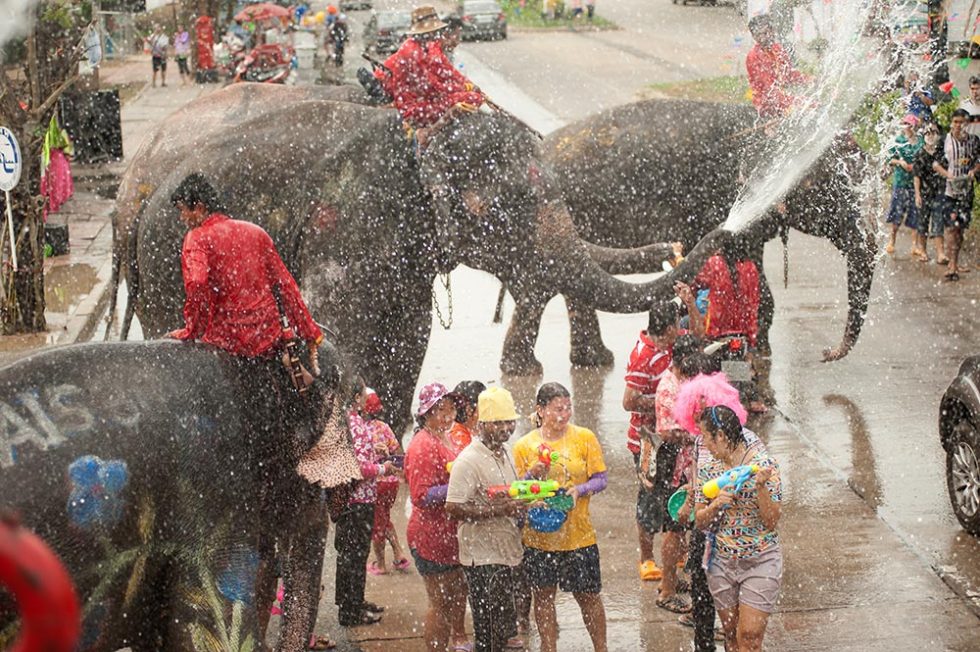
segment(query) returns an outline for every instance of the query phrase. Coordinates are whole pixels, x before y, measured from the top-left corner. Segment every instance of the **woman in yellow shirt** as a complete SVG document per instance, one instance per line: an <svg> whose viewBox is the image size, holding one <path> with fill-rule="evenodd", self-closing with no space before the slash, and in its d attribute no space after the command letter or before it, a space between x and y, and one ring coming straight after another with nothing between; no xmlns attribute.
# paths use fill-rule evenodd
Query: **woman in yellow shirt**
<svg viewBox="0 0 980 652"><path fill-rule="evenodd" d="M539 388L536 399L536 419L538 428L522 437L514 446L514 461L520 477L557 480L574 500L574 506L568 513L564 524L557 532L543 533L526 526L523 535L525 549L523 568L532 590L535 618L541 640L541 652L556 652L558 633L554 597L558 588L572 593L582 612L584 622L597 652L606 652L606 619L601 594L600 559L589 511L590 496L606 488L606 468L598 440L592 431L571 424L571 395L560 383L546 383ZM539 460L542 444L558 455L545 463Z"/></svg>

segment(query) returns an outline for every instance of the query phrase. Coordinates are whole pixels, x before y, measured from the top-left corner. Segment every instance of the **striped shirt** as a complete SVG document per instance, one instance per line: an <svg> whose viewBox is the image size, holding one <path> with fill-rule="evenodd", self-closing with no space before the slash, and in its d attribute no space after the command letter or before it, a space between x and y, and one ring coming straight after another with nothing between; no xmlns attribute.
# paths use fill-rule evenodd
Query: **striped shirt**
<svg viewBox="0 0 980 652"><path fill-rule="evenodd" d="M638 391L642 397L654 399L661 379L668 372L672 362L672 350L664 351L658 348L645 331L641 331L639 338L629 358L625 380L627 387ZM633 454L639 454L641 450L641 431L645 428L651 437L656 431L656 417L654 412L642 412L632 411L627 436L627 447Z"/></svg>
<svg viewBox="0 0 980 652"><path fill-rule="evenodd" d="M978 157L980 157L980 138L972 134L964 133L965 138L961 140L955 139L951 133L946 136L944 147L944 153L947 163L947 170L953 178L946 181L945 194L950 197L963 197L973 192L973 180L967 176L968 172L977 165Z"/></svg>

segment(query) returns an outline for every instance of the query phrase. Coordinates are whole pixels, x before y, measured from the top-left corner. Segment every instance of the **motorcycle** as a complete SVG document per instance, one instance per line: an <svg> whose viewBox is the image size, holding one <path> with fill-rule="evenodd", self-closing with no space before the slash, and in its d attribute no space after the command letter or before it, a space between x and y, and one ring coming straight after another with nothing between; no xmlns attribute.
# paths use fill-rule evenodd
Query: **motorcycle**
<svg viewBox="0 0 980 652"><path fill-rule="evenodd" d="M292 81L293 62L294 54L289 47L276 44L259 45L254 48L241 60L236 69L233 82L247 81L249 82L286 84Z"/></svg>

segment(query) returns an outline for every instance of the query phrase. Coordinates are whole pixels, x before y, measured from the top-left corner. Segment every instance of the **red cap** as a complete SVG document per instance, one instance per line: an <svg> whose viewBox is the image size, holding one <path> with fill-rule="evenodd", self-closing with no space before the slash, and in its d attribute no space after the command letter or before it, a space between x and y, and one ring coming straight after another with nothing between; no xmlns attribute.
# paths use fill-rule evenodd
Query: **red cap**
<svg viewBox="0 0 980 652"><path fill-rule="evenodd" d="M375 391L369 389L366 395L364 409L365 414L380 414L383 409L382 401Z"/></svg>

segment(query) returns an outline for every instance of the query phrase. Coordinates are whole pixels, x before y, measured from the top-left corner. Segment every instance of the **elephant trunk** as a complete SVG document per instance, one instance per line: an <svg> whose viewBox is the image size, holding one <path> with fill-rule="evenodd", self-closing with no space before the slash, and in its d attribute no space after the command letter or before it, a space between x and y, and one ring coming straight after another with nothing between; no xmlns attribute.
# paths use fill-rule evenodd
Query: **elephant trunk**
<svg viewBox="0 0 980 652"><path fill-rule="evenodd" d="M632 313L648 310L659 303L669 301L674 295L674 284L678 281L688 282L695 277L707 259L731 237L731 233L722 229L716 229L705 236L682 263L670 273L648 282L636 284L619 280L603 269L589 254L589 247L576 234L564 205L552 205L539 215L537 240L541 258L555 276L562 294L605 312Z"/></svg>
<svg viewBox="0 0 980 652"><path fill-rule="evenodd" d="M670 243L657 243L630 249L622 249L602 246L583 241L588 256L593 260L605 271L611 274L631 274L652 273L661 271L663 262L671 260L673 256L673 250Z"/></svg>
<svg viewBox="0 0 980 652"><path fill-rule="evenodd" d="M834 243L844 256L847 266L848 310L843 339L838 347L824 351L824 361L833 361L845 357L857 341L861 331L869 303L877 251L877 246L872 235L864 232L855 220L851 230L840 239L835 239Z"/></svg>

